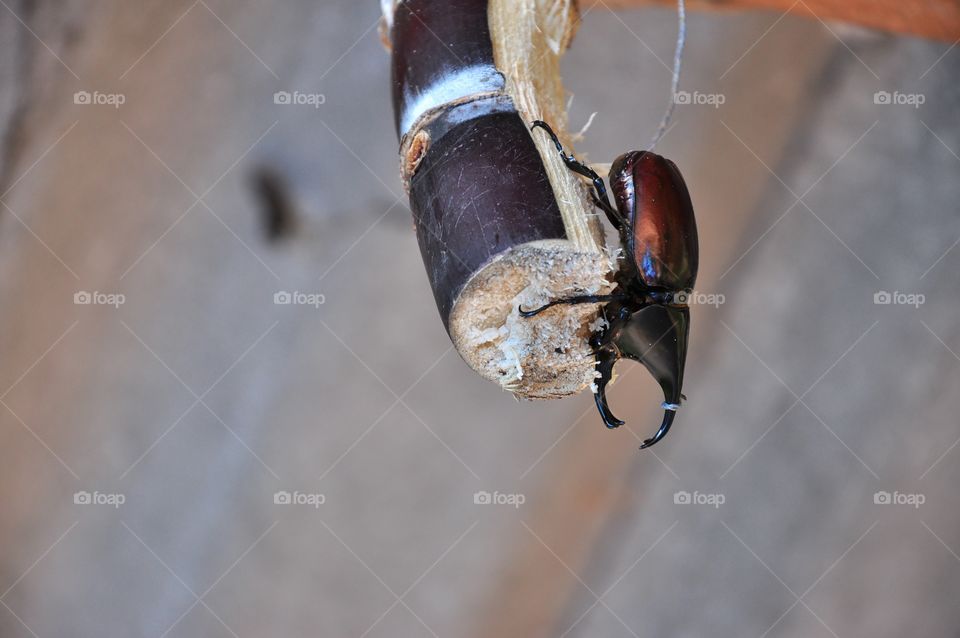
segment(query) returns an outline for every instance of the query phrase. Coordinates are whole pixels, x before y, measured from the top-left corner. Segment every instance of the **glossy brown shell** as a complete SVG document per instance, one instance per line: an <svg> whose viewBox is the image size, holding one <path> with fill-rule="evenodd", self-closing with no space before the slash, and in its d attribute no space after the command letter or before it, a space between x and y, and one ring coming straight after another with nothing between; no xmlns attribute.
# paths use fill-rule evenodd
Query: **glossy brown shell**
<svg viewBox="0 0 960 638"><path fill-rule="evenodd" d="M633 151L620 156L611 167L609 179L617 207L628 223L622 230L626 260L630 260L643 284L647 287L674 291L691 289L695 282L698 266L698 240L693 207L685 181L674 163L654 153L645 151Z"/></svg>

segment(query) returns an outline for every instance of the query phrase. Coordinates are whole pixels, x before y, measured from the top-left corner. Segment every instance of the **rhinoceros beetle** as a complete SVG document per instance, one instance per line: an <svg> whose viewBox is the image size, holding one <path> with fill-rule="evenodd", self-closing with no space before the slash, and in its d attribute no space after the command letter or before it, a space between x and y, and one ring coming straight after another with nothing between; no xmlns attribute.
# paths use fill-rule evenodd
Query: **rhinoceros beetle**
<svg viewBox="0 0 960 638"><path fill-rule="evenodd" d="M607 428L617 428L625 422L615 417L608 406L605 392L616 363L621 356L642 363L662 387L664 416L657 434L643 442L641 449L654 445L668 433L683 398L682 385L690 324L688 296L695 283L698 266L698 240L693 207L684 179L674 163L651 151L630 151L616 158L607 176L617 205L611 205L603 180L595 171L564 152L560 141L547 123L537 120L530 129L541 128L549 134L567 167L592 181L594 192L592 198L619 233L623 259L615 275L615 292L604 295L580 295L556 300L532 310L519 309L522 316L531 317L559 304L605 303L601 311L606 322L591 337L589 342L596 356L599 379L595 387L595 402Z"/></svg>

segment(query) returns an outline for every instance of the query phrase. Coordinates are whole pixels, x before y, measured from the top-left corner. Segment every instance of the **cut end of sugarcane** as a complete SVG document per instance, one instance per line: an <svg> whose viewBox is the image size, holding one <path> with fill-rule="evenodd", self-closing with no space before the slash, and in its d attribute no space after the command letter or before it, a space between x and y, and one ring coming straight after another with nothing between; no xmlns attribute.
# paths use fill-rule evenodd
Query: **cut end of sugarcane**
<svg viewBox="0 0 960 638"><path fill-rule="evenodd" d="M596 359L588 343L592 323L596 320L599 304L568 305L549 309L533 317L520 317L519 307L536 308L554 300L575 295L608 293L613 286L607 277L613 265L606 253L600 260L596 252L579 250L568 240L542 240L519 245L501 253L472 277L456 300L450 316L449 331L455 347L463 359L480 375L521 398L534 399L553 399L574 394L591 385L596 375Z"/></svg>
<svg viewBox="0 0 960 638"><path fill-rule="evenodd" d="M590 197L590 186L568 168L547 134L529 129L535 120L545 120L556 131L567 152L575 153L567 130L566 96L560 77L560 60L580 23L575 0L500 0L456 6L428 0L383 0L382 32L393 45L394 114L401 139L401 169L404 185L410 195L419 242L437 304L455 348L472 370L522 399L550 399L572 395L590 387L596 377L596 358L588 342L597 324L600 304L558 305L528 318L520 315L519 308L532 309L571 296L610 293L615 262L605 247L603 225Z"/></svg>

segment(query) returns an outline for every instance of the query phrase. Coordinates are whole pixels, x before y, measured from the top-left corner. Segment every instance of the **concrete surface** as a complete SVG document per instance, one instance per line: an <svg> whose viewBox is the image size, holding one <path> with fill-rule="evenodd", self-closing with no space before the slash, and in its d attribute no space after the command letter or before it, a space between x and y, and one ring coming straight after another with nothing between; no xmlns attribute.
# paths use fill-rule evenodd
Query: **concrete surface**
<svg viewBox="0 0 960 638"><path fill-rule="evenodd" d="M0 162L0 446L0 636L942 636L956 633L960 527L950 486L958 478L956 281L959 140L956 48L768 14L692 15L683 89L725 96L723 106L681 106L660 151L678 160L691 186L701 226L701 291L726 296L720 308L696 307L686 406L669 438L649 453L636 453L637 440L658 422L654 384L626 365L611 397L630 427L606 433L593 413L591 397L523 405L472 375L450 350L427 285L399 180L388 98L387 59L375 34L376 3L240 2L22 2L1 6L0 118L5 141ZM601 112L579 151L604 162L649 138L666 99L674 18L667 10L615 13L591 5L565 66L574 124ZM252 178L264 168L280 176L296 218L292 237L268 240ZM274 91L323 93L321 107L274 105ZM880 290L924 294L923 306L873 305ZM73 103L76 91L124 94L121 108ZM480 490L523 495L520 507L475 505ZM926 96L922 107L873 103L878 90ZM120 307L74 304L77 292L124 294ZM325 295L321 306L273 304L279 291ZM277 492L324 495L320 506L274 504ZM75 504L77 492L124 496L121 506ZM873 502L881 491L924 498L920 507ZM724 503L718 507L675 504L677 492Z"/></svg>

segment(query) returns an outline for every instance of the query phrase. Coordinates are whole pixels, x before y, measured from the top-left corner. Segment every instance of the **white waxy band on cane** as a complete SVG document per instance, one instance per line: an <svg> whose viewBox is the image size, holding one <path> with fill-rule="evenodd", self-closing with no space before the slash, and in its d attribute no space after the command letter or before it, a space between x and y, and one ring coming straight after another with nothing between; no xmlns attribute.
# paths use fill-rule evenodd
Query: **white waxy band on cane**
<svg viewBox="0 0 960 638"><path fill-rule="evenodd" d="M403 109L400 130L401 136L407 134L415 122L426 112L449 103L474 95L494 92L503 90L505 82L502 74L492 65L480 64L467 67L445 74L413 98L405 97L404 102L409 105Z"/></svg>

